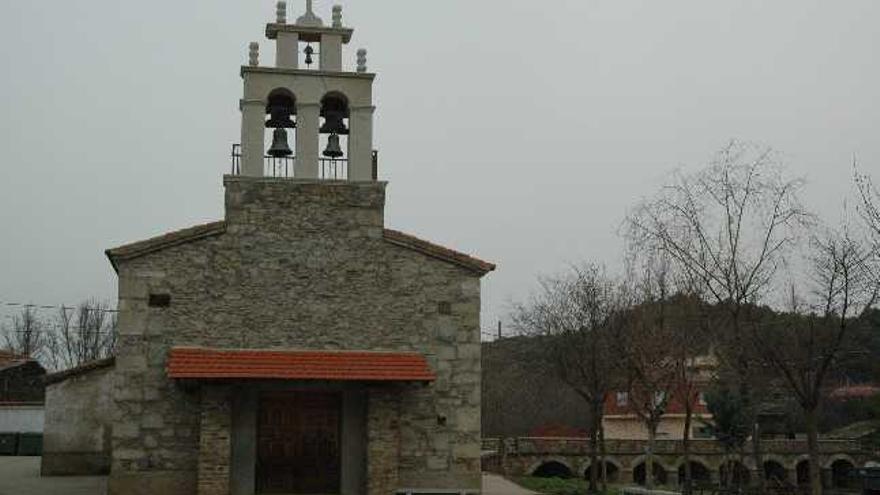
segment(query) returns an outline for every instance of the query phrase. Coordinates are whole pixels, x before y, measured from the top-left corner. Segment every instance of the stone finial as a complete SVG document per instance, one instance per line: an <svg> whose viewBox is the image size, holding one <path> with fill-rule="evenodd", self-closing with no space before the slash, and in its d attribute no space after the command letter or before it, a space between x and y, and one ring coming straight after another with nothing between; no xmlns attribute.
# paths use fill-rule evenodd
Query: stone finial
<svg viewBox="0 0 880 495"><path fill-rule="evenodd" d="M332 7L332 28L343 28L342 19L342 6L337 4Z"/></svg>
<svg viewBox="0 0 880 495"><path fill-rule="evenodd" d="M276 7L276 24L286 24L287 14L287 6L286 1L281 0L277 2Z"/></svg>
<svg viewBox="0 0 880 495"><path fill-rule="evenodd" d="M251 42L249 45L249 66L259 66L259 43L255 42Z"/></svg>
<svg viewBox="0 0 880 495"><path fill-rule="evenodd" d="M301 26L314 27L323 27L323 20L316 16L313 11L313 0L306 0L306 13L298 18L295 24Z"/></svg>
<svg viewBox="0 0 880 495"><path fill-rule="evenodd" d="M363 48L357 50L357 72L362 73L367 71L367 50Z"/></svg>

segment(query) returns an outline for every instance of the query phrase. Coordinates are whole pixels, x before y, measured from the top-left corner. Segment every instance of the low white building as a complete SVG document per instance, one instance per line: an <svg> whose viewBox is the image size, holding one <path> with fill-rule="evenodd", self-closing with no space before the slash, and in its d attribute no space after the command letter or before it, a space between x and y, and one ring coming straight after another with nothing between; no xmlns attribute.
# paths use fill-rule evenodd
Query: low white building
<svg viewBox="0 0 880 495"><path fill-rule="evenodd" d="M44 421L44 406L42 403L24 404L11 404L0 404L0 433L42 433Z"/></svg>
<svg viewBox="0 0 880 495"><path fill-rule="evenodd" d="M21 451L19 441L22 434L38 435L42 434L44 421L44 407L45 387L43 381L46 371L36 360L20 356L5 350L0 350L0 455L13 455ZM24 450L29 454L39 453L33 438L29 438Z"/></svg>

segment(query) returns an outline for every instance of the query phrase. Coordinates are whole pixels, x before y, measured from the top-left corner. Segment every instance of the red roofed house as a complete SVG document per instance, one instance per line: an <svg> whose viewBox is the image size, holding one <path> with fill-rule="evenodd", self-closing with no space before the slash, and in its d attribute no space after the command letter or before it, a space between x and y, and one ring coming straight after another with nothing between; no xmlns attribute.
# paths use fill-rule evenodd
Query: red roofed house
<svg viewBox="0 0 880 495"><path fill-rule="evenodd" d="M44 402L45 388L42 380L47 371L34 359L17 355L10 351L0 348L0 435L0 453L11 454L16 453L15 434L42 434L44 419Z"/></svg>
<svg viewBox="0 0 880 495"><path fill-rule="evenodd" d="M871 383L855 384L851 384L847 383L834 388L828 393L829 398L836 401L859 400L868 399L875 396L880 395L880 386Z"/></svg>
<svg viewBox="0 0 880 495"><path fill-rule="evenodd" d="M603 420L605 439L638 440L648 440L648 430L634 409L631 392L620 390L606 396ZM707 388L716 366L715 357L703 356L695 359L690 368L698 392L689 398L693 416L690 428L690 437L696 439L712 438L712 434L706 424L712 417L707 408L704 396L699 390ZM665 411L658 426L657 434L659 439L681 440L684 434L686 393L670 391ZM656 400L665 399L658 396Z"/></svg>
<svg viewBox="0 0 880 495"><path fill-rule="evenodd" d="M314 494L479 493L480 487L480 281L495 265L384 227L385 182L378 180L372 142L372 74L366 70L366 52L359 52L356 71L343 70L341 46L351 39L352 30L343 26L341 8L334 8L332 24L325 24L309 9L294 23L287 23L285 7L280 1L277 21L266 26L266 36L276 43L275 65L260 65L258 47L252 43L249 65L242 67L242 144L235 147L233 172L225 177L225 219L108 250L106 254L119 275L119 337L113 396L116 412L112 427L110 494L212 495L278 493Z"/></svg>

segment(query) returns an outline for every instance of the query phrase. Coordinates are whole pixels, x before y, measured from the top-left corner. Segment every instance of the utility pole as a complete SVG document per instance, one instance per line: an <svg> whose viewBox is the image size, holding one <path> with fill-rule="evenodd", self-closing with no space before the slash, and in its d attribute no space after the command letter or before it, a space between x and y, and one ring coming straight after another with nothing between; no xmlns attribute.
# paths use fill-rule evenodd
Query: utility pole
<svg viewBox="0 0 880 495"><path fill-rule="evenodd" d="M501 320L498 321L497 330L497 339L500 340L502 339L502 324Z"/></svg>

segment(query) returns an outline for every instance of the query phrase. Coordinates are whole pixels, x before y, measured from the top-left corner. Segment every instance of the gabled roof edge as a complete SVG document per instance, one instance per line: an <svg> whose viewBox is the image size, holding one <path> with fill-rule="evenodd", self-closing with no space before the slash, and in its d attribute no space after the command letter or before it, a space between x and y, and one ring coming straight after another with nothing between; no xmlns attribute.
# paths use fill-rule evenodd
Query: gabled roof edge
<svg viewBox="0 0 880 495"><path fill-rule="evenodd" d="M114 269L118 273L118 261L131 259L174 246L222 234L226 231L226 221L216 221L171 232L144 240L131 243L106 250L105 253ZM453 250L399 231L385 228L383 232L383 239L392 244L413 250L434 258L449 262L465 268L482 276L496 269L496 265L458 251Z"/></svg>
<svg viewBox="0 0 880 495"><path fill-rule="evenodd" d="M49 374L43 377L43 380L46 385L49 385L61 382L73 377L88 373L95 370L111 367L115 365L115 355L107 358L91 361L76 367Z"/></svg>
<svg viewBox="0 0 880 495"><path fill-rule="evenodd" d="M105 250L105 254L109 259L114 270L118 272L118 261L134 258L170 247L221 234L226 231L226 222L221 220L173 231L162 235Z"/></svg>
<svg viewBox="0 0 880 495"><path fill-rule="evenodd" d="M430 242L402 232L386 228L383 235L385 240L389 243L413 250L434 258L452 263L467 269L482 276L496 269L496 265L466 254Z"/></svg>

